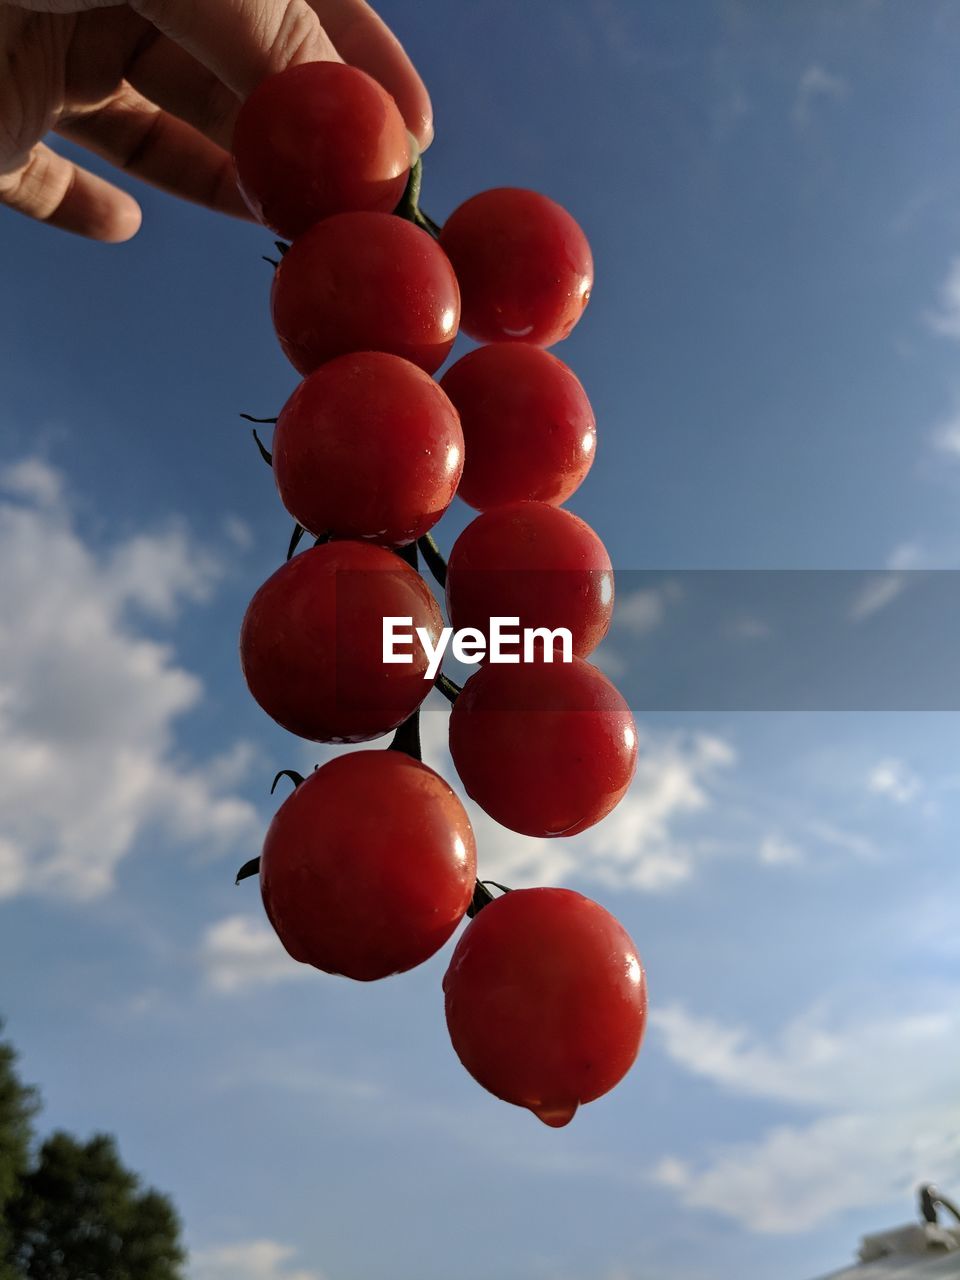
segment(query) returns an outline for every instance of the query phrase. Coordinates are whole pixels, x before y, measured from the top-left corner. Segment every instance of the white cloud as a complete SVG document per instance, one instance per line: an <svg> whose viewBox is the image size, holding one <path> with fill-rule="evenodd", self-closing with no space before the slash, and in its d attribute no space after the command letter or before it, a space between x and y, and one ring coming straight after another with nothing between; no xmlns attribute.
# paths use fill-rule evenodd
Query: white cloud
<svg viewBox="0 0 960 1280"><path fill-rule="evenodd" d="M191 1255L191 1280L324 1280L319 1271L302 1269L294 1265L298 1251L291 1247L270 1240L260 1239L247 1242L224 1245L195 1252Z"/></svg>
<svg viewBox="0 0 960 1280"><path fill-rule="evenodd" d="M173 619L181 601L202 599L210 592L218 570L212 557L196 551L182 526L174 526L101 552L83 542L72 521L60 473L34 457L0 471L0 557L4 566L4 607L0 641L0 897L28 890L84 900L109 890L116 868L148 827L155 825L175 836L218 848L231 843L242 850L259 830L255 808L224 786L224 771L237 766L238 756L191 765L176 756L175 721L199 703L204 692L199 679L176 663L170 646L144 634L138 614Z"/></svg>
<svg viewBox="0 0 960 1280"><path fill-rule="evenodd" d="M952 459L960 458L960 408L938 423L934 428L931 434L930 441L936 451L947 456Z"/></svg>
<svg viewBox="0 0 960 1280"><path fill-rule="evenodd" d="M772 1126L754 1140L721 1145L690 1161L668 1155L655 1167L654 1178L675 1190L689 1207L713 1209L759 1232L793 1232L809 1229L836 1213L904 1197L918 1181L935 1178L947 1184L960 1176L960 1106L955 1083L955 1065L960 1053L960 992L950 992L934 1009L914 1008L885 994L880 1012L862 1013L839 1022L817 1009L789 1022L778 1035L765 1039L709 1018L695 1016L676 1005L652 1011L651 1021L667 1054L683 1068L729 1092L797 1106L812 1112L810 1120Z"/></svg>
<svg viewBox="0 0 960 1280"><path fill-rule="evenodd" d="M907 584L907 580L903 573L888 572L869 579L857 593L850 605L848 615L849 619L854 622L861 622L888 607L901 595Z"/></svg>
<svg viewBox="0 0 960 1280"><path fill-rule="evenodd" d="M817 64L812 64L805 69L798 84L792 112L793 121L800 129L809 124L812 118L815 102L824 100L837 102L845 98L849 92L849 85L843 78L834 74Z"/></svg>
<svg viewBox="0 0 960 1280"><path fill-rule="evenodd" d="M820 818L807 823L807 830L818 841L856 858L868 861L877 858L877 848L869 838L857 832L850 832Z"/></svg>
<svg viewBox="0 0 960 1280"><path fill-rule="evenodd" d="M760 845L759 856L761 863L771 866L795 866L801 864L804 860L801 850L793 843L776 833L770 833L763 838Z"/></svg>
<svg viewBox="0 0 960 1280"><path fill-rule="evenodd" d="M232 994L250 987L270 985L282 981L316 975L316 971L296 962L286 953L273 930L265 919L237 914L223 919L210 925L204 933L200 949L200 959L207 983L215 991L222 994Z"/></svg>
<svg viewBox="0 0 960 1280"><path fill-rule="evenodd" d="M139 534L115 548L105 564L102 579L105 590L113 595L113 603L118 612L129 606L135 606L151 617L169 621L177 616L182 600L203 601L208 599L221 572L218 560L194 542L183 525L175 522L161 534Z"/></svg>
<svg viewBox="0 0 960 1280"><path fill-rule="evenodd" d="M946 276L940 288L937 308L927 312L925 318L929 328L934 332L949 339L960 340L960 255L951 260Z"/></svg>
<svg viewBox="0 0 960 1280"><path fill-rule="evenodd" d="M669 581L658 587L637 589L616 599L614 614L614 625L636 636L643 636L654 630L662 624L668 604L677 601L683 592L676 582Z"/></svg>
<svg viewBox="0 0 960 1280"><path fill-rule="evenodd" d="M867 780L868 789L875 794L885 796L899 804L907 804L919 797L923 788L920 780L903 761L891 758L879 762L871 771Z"/></svg>
<svg viewBox="0 0 960 1280"><path fill-rule="evenodd" d="M733 619L727 624L726 633L731 639L743 641L761 641L770 638L773 633L771 625L763 619L754 616L747 615Z"/></svg>
<svg viewBox="0 0 960 1280"><path fill-rule="evenodd" d="M611 888L653 892L668 890L692 878L700 848L682 837L676 829L683 820L702 813L713 803L712 787L719 774L735 762L735 751L725 740L705 734L651 734L640 731L640 751L636 777L625 797L609 816L590 829L570 839L531 839L503 829L472 805L468 805L480 853L482 876L516 887L580 880L601 883Z"/></svg>
<svg viewBox="0 0 960 1280"><path fill-rule="evenodd" d="M10 495L28 500L41 507L53 508L63 501L62 479L59 473L39 457L27 457L4 468L2 474L3 489Z"/></svg>

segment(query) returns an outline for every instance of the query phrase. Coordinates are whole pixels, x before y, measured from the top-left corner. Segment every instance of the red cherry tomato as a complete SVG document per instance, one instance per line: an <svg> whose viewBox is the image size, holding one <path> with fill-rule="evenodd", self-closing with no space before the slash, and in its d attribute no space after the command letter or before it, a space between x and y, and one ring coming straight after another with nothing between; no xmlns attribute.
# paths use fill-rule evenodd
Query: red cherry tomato
<svg viewBox="0 0 960 1280"><path fill-rule="evenodd" d="M367 982L413 968L434 954L449 938L471 902L476 872L475 842L467 814L451 788L431 769L398 751L380 750L345 754L322 766L301 783L278 810L267 833L260 864L260 885L267 915L290 956L324 971Z"/></svg>
<svg viewBox="0 0 960 1280"><path fill-rule="evenodd" d="M435 645L443 624L439 608L424 580L395 554L375 545L344 541L321 545L292 558L259 588L247 609L240 635L241 666L251 694L267 714L297 736L324 742L358 742L375 738L398 726L419 706L433 685L425 677L428 663L422 646L413 644L411 664L384 665L382 623L384 616L411 617L413 627L425 627Z"/></svg>
<svg viewBox="0 0 960 1280"><path fill-rule="evenodd" d="M559 505L572 495L588 473L595 454L596 426L592 409L580 382L565 364L540 348L518 343L501 343L480 348L465 355L444 374L441 385L460 415L468 455L458 493L463 500L480 511L520 500L535 500Z"/></svg>
<svg viewBox="0 0 960 1280"><path fill-rule="evenodd" d="M481 1085L501 1099L528 1108L549 1127L561 1127L571 1120L579 1105L594 1100L612 1089L630 1069L638 1053L648 1011L645 975L634 944L619 922L597 903L567 889L539 888L509 892L481 909L458 942L443 983L447 1023L454 1049L464 1066Z"/></svg>
<svg viewBox="0 0 960 1280"><path fill-rule="evenodd" d="M572 652L584 657L595 649L609 629L614 597L613 569L605 547L593 530L573 513L541 502L519 502L491 509L477 517L458 537L449 557L445 595L452 627L477 629L488 637L492 616L520 618L520 627L568 628L572 634Z"/></svg>
<svg viewBox="0 0 960 1280"><path fill-rule="evenodd" d="M613 809L627 790L636 766L637 740L634 720L624 698L599 670L576 657L572 663L486 664L468 680L454 704L449 723L450 750L455 766L468 794L498 823L522 834L539 837L572 836L597 823Z"/></svg>
<svg viewBox="0 0 960 1280"><path fill-rule="evenodd" d="M404 122L392 97L374 79L355 67L327 61L295 65L265 79L250 95L238 114L233 137L233 154L241 193L256 217L283 237L295 238L321 219L336 213L362 210L389 213L397 206L405 186L410 165L409 141Z"/></svg>
<svg viewBox="0 0 960 1280"><path fill-rule="evenodd" d="M464 442L457 412L439 386L421 368L390 354L365 352L341 356L321 366L299 385L279 415L273 439L273 470L281 500L292 516L308 530L392 545L408 544L431 528L450 504L463 468Z"/></svg>
<svg viewBox="0 0 960 1280"><path fill-rule="evenodd" d="M460 304L457 282L447 257L429 234L400 217L381 213L345 213L320 221L294 241L275 272L271 298L273 322L283 350L300 373L306 374L337 355L361 351L384 351L403 357L431 374L443 363L454 341L459 324Z"/></svg>
<svg viewBox="0 0 960 1280"><path fill-rule="evenodd" d="M443 226L440 242L455 268L462 295L462 326L465 333L481 342L520 341L548 347L568 336L586 307L593 284L593 261L588 242L579 225L564 208L537 192L514 188L497 188L480 193L459 206Z"/></svg>

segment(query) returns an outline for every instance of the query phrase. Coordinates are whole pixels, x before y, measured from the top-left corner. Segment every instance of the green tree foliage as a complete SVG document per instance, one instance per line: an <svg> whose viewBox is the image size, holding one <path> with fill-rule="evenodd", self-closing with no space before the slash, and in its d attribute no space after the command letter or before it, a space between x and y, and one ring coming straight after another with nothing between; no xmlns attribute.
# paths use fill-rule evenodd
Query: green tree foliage
<svg viewBox="0 0 960 1280"><path fill-rule="evenodd" d="M185 1255L180 1244L180 1225L170 1199L141 1185L139 1179L121 1163L113 1138L99 1134L84 1144L63 1131L52 1134L31 1157L33 1135L31 1121L38 1107L35 1092L21 1084L15 1072L15 1056L10 1046L0 1043L0 1280L182 1280Z"/></svg>
<svg viewBox="0 0 960 1280"><path fill-rule="evenodd" d="M0 1280L17 1280L19 1273L13 1269L11 1261L13 1242L8 1222L8 1207L18 1192L21 1180L28 1171L32 1138L32 1119L39 1106L35 1091L23 1085L15 1072L16 1056L12 1046L0 1041Z"/></svg>

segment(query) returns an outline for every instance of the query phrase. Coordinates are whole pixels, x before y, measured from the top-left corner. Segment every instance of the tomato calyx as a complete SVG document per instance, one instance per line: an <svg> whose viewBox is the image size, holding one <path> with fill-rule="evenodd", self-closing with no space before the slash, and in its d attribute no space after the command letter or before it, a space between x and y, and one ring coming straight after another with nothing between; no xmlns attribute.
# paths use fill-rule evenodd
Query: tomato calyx
<svg viewBox="0 0 960 1280"><path fill-rule="evenodd" d="M291 246L286 242L278 240L274 242L276 248L280 255L281 259L289 250ZM275 259L266 255L261 255L263 261L267 262L276 270L279 266L279 259Z"/></svg>
<svg viewBox="0 0 960 1280"><path fill-rule="evenodd" d="M442 228L420 208L419 203L422 185L422 176L423 170L422 159L418 156L410 171L406 187L399 203L394 211L395 216L402 217L422 229L434 239L438 239Z"/></svg>
<svg viewBox="0 0 960 1280"><path fill-rule="evenodd" d="M235 880L235 885L239 885L244 880L259 874L260 866L260 857L258 856L244 863L237 873ZM276 773L270 788L270 795L274 794L277 784L282 777L288 777L293 783L295 791L305 780L304 776L297 771L290 769L282 769Z"/></svg>
<svg viewBox="0 0 960 1280"><path fill-rule="evenodd" d="M273 463L272 454L267 448L259 436L255 426L252 431L253 438L257 446L260 455L267 465L272 468ZM263 418L259 418L242 412L239 416L247 422L260 425L265 424L271 425L277 423L277 418L273 417Z"/></svg>
<svg viewBox="0 0 960 1280"><path fill-rule="evenodd" d="M467 918L472 919L485 907L496 900L496 896L501 896L511 892L510 888L492 880L477 880L471 902L466 912ZM495 895L490 892L487 886L492 886L501 891L501 895Z"/></svg>
<svg viewBox="0 0 960 1280"><path fill-rule="evenodd" d="M260 857L257 856L244 864L237 873L235 880L235 885L239 885L245 879L250 878L259 874L260 866Z"/></svg>
<svg viewBox="0 0 960 1280"><path fill-rule="evenodd" d="M305 780L303 776L297 771L289 769L283 769L278 771L274 778L270 788L270 795L274 794L277 785L281 777L287 777L294 783L294 790L301 785Z"/></svg>

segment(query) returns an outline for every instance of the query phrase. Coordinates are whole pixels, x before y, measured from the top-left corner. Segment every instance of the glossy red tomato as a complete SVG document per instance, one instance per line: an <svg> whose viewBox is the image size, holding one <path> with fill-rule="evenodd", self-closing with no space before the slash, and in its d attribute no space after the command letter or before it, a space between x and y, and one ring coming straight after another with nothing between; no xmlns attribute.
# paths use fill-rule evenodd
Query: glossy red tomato
<svg viewBox="0 0 960 1280"><path fill-rule="evenodd" d="M599 670L576 657L572 663L486 664L468 680L454 704L449 723L450 750L456 769L469 795L498 823L522 834L540 837L571 836L597 823L613 809L627 790L636 766L637 740L634 720L624 698Z"/></svg>
<svg viewBox="0 0 960 1280"><path fill-rule="evenodd" d="M295 241L275 271L271 301L274 326L285 354L303 375L338 355L361 351L383 351L398 355L432 373L443 363L454 341L459 324L460 302L456 278L447 257L430 235L405 219L384 213L344 213L318 222Z"/></svg>
<svg viewBox="0 0 960 1280"><path fill-rule="evenodd" d="M614 598L614 580L610 559L600 539L586 523L570 512L542 502L520 502L494 508L478 516L458 537L449 557L445 596L452 627L478 629L487 637L492 616L520 618L520 627L568 628L572 634L572 653L585 657L597 647L609 628Z"/></svg>
<svg viewBox="0 0 960 1280"><path fill-rule="evenodd" d="M233 153L240 190L254 215L281 236L294 239L319 220L336 213L362 210L389 213L397 206L405 186L410 165L409 139L403 119L392 97L369 74L342 63L326 61L295 65L265 79L248 98L238 114L233 137Z"/></svg>
<svg viewBox="0 0 960 1280"><path fill-rule="evenodd" d="M427 660L422 646L413 644L411 664L386 665L382 662L384 616L411 617L413 626L426 628L434 645L443 626L439 608L424 580L394 553L370 544L345 541L325 544L294 556L260 587L247 609L240 635L241 666L251 694L267 714L297 736L323 742L357 742L375 738L398 726L419 706L433 685L425 678Z"/></svg>
<svg viewBox="0 0 960 1280"><path fill-rule="evenodd" d="M462 326L465 333L481 342L520 341L548 347L568 336L588 303L594 276L592 255L585 235L573 217L557 203L536 192L515 188L498 188L480 193L459 206L443 226L440 242L454 266L462 294Z"/></svg>
<svg viewBox="0 0 960 1280"><path fill-rule="evenodd" d="M290 956L324 971L367 982L409 969L433 955L448 940L471 902L476 872L475 842L467 814L451 788L432 770L399 751L373 750L345 754L322 766L297 787L276 814L267 833L260 864L260 885L267 915Z"/></svg>
<svg viewBox="0 0 960 1280"><path fill-rule="evenodd" d="M539 888L509 892L481 909L459 940L443 983L447 1022L453 1046L464 1066L481 1085L501 1099L530 1109L543 1123L557 1128L569 1123L579 1106L605 1094L623 1078L637 1057L648 1011L645 975L634 943L618 921L597 903L567 889Z"/></svg>
<svg viewBox="0 0 960 1280"><path fill-rule="evenodd" d="M390 354L365 352L341 356L321 366L300 384L280 413L273 437L273 469L280 497L289 513L308 530L392 545L408 544L431 528L452 501L462 470L465 446L457 412L439 386L421 368Z"/></svg>
<svg viewBox="0 0 960 1280"><path fill-rule="evenodd" d="M580 485L592 465L596 443L595 417L581 383L565 364L540 348L520 343L499 343L475 349L456 362L444 375L441 384L460 415L468 456L458 491L461 498L479 511L521 500L535 500L557 505L565 501Z"/></svg>

